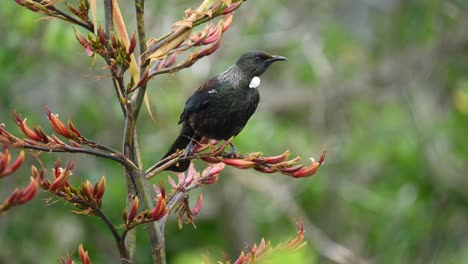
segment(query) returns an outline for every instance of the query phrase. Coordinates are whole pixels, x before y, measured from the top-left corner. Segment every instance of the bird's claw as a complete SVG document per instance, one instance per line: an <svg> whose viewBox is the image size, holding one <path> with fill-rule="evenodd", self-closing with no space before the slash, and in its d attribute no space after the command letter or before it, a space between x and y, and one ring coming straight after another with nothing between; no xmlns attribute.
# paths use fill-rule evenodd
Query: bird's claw
<svg viewBox="0 0 468 264"><path fill-rule="evenodd" d="M237 158L237 156L238 156L236 147L233 145L235 144L229 143L230 147L231 145L231 150L224 155L225 156L228 158L234 159L232 158Z"/></svg>
<svg viewBox="0 0 468 264"><path fill-rule="evenodd" d="M184 155L181 157L185 159L186 158L189 156L191 156L194 152L194 146L193 141L190 141L190 142L187 146L184 152Z"/></svg>

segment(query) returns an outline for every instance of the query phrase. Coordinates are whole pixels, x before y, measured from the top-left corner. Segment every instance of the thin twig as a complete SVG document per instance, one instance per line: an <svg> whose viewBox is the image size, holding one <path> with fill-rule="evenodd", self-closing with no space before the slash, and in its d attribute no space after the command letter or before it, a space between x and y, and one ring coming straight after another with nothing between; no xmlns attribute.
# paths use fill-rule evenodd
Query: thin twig
<svg viewBox="0 0 468 264"><path fill-rule="evenodd" d="M11 145L18 148L30 149L42 151L47 152L70 153L82 153L113 160L123 165L125 168L132 169L137 166L127 159L122 159L123 154L119 155L116 153L107 153L96 151L92 149L89 149L74 147L67 145L63 145L58 148L53 148L45 146L38 145L34 145L24 142L19 143L15 143Z"/></svg>
<svg viewBox="0 0 468 264"><path fill-rule="evenodd" d="M121 241L121 237L118 232L115 226L112 222L104 213L101 209L93 203L82 199L71 198L73 199L66 200L71 203L84 204L88 207L92 209L94 213L102 219L109 229L113 235L119 249L119 251L121 258L129 259L128 258L128 253L124 245L122 248ZM63 196L59 194L58 194L56 195Z"/></svg>
<svg viewBox="0 0 468 264"><path fill-rule="evenodd" d="M91 32L94 32L94 25L85 23L81 21L80 21L64 12L59 9L55 8L55 6L51 5L46 5L45 7L48 9L57 13L61 16L63 17L63 19L72 23L80 26L86 29Z"/></svg>

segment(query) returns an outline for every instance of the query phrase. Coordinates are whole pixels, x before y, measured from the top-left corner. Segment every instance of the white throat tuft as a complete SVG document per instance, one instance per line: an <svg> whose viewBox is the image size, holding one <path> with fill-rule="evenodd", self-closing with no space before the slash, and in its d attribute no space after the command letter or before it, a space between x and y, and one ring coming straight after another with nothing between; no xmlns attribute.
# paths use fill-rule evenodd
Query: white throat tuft
<svg viewBox="0 0 468 264"><path fill-rule="evenodd" d="M261 81L259 77L257 76L255 76L255 78L254 76L250 82L249 87L252 88L256 88L260 85Z"/></svg>

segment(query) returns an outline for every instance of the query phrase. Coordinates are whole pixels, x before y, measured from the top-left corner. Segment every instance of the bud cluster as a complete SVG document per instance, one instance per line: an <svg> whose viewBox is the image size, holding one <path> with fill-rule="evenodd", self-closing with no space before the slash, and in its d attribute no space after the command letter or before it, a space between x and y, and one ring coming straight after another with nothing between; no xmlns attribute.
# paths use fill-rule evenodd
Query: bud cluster
<svg viewBox="0 0 468 264"><path fill-rule="evenodd" d="M52 171L53 178L52 181L41 176L40 186L45 190L73 204L81 210L77 213L89 215L95 215L97 210L102 207L102 198L106 189L106 180L104 176L97 182L94 185L88 180L82 182L79 188L72 186L68 181L69 177L73 175L74 161L69 162L65 168L61 167L61 163L58 159ZM44 174L44 169L39 170L33 167L33 175L39 173Z"/></svg>
<svg viewBox="0 0 468 264"><path fill-rule="evenodd" d="M184 223L193 223L194 218L200 211L202 206L203 198L202 194L200 194L194 207L191 209L189 205L188 194L189 191L202 185L208 185L217 182L220 172L224 169L225 165L224 163L211 164L204 169L202 173L197 172L192 163L191 163L186 173L175 173L178 178L178 183L171 177L167 178L172 188L172 192L168 200L169 210L172 210L178 214L178 220L179 226L181 229Z"/></svg>
<svg viewBox="0 0 468 264"><path fill-rule="evenodd" d="M117 76L121 76L129 69L132 59L132 55L136 47L137 41L136 33L132 35L129 46L125 45L124 41L114 34L111 34L110 39L106 34L102 25L98 26L96 35L89 32L87 37L83 36L78 30L74 29L76 39L85 50L86 54L90 57L98 54L107 60L111 71Z"/></svg>
<svg viewBox="0 0 468 264"><path fill-rule="evenodd" d="M134 200L129 212L127 214L127 210L124 210L122 216L124 223L125 221L124 227L129 230L137 226L137 225L151 222L156 221L162 218L168 214L168 211L166 203L166 195L164 187L162 185L159 187L155 186L155 190L157 194L155 201L155 206L150 210L145 210L138 214L139 204L140 206L138 197L134 197Z"/></svg>
<svg viewBox="0 0 468 264"><path fill-rule="evenodd" d="M24 151L21 151L17 158L11 164L11 155L7 146L8 145L4 145L4 148L2 152L0 152L0 179L9 175L16 171L22 164L24 160L25 156Z"/></svg>
<svg viewBox="0 0 468 264"><path fill-rule="evenodd" d="M57 114L52 113L48 107L45 107L45 112L51 126L56 133L65 138L70 142L66 143L54 134L50 135L46 134L40 126L29 127L26 119L15 113L14 118L17 125L25 136L25 138L18 137L12 134L3 128L3 124L0 124L0 142L11 146L17 148L31 149L39 151L68 152L75 152L88 154L102 157L117 161L126 167L134 169L136 165L118 151L88 139L83 136L70 120L69 120L66 126L59 118Z"/></svg>
<svg viewBox="0 0 468 264"><path fill-rule="evenodd" d="M0 213L4 212L9 208L13 206L23 204L31 200L36 194L39 185L36 177L31 177L29 185L22 190L16 189L13 192L4 202L0 204ZM21 151L15 161L11 162L11 154L6 144L1 152L0 150L0 179L1 179L11 174L17 170L22 164L24 160L25 156L24 151ZM1 126L3 124L0 124L0 130L2 129Z"/></svg>
<svg viewBox="0 0 468 264"><path fill-rule="evenodd" d="M92 31L93 27L93 23L91 21L88 16L90 8L88 0L80 0L77 4L77 6L74 6L68 3L65 3L68 9L72 14L66 14L64 11L60 10L56 7L56 3L61 1L45 0L15 0L17 4L18 4L36 13L45 15L51 17L82 26Z"/></svg>
<svg viewBox="0 0 468 264"><path fill-rule="evenodd" d="M4 212L5 211L11 207L18 205L23 204L33 199L36 194L38 190L39 185L38 183L38 179L31 177L28 186L21 190L17 189L15 189L11 195L2 203L0 205L0 213Z"/></svg>
<svg viewBox="0 0 468 264"><path fill-rule="evenodd" d="M151 38L147 43L147 48L148 52L143 56L142 61L152 61L152 66L144 71L139 80L137 87L141 86L154 76L165 73L172 73L190 66L203 57L212 54L219 48L223 33L230 27L233 17L233 12L242 4L244 0L233 1L224 0L204 1L196 10L192 9L185 10L186 17L182 20L175 22L172 27L172 32L162 38L157 39ZM194 27L213 19L219 16L224 16L215 26L212 22L199 30L193 31ZM175 64L179 55L194 47L196 50L190 53L179 63Z"/></svg>
<svg viewBox="0 0 468 264"><path fill-rule="evenodd" d="M302 157L298 156L292 159L289 159L291 152L287 150L281 154L276 156L265 156L260 152L240 154L236 154L234 158L230 157L233 155L224 152L226 147L230 143L230 139L217 146L217 142L203 140L194 147L194 155L189 158L199 158L210 163L221 163L240 169L253 169L263 173L272 173L279 172L285 175L296 178L301 178L311 176L315 174L325 159L326 151L322 152L318 162L311 158L311 165L307 166L303 164L298 164Z"/></svg>
<svg viewBox="0 0 468 264"><path fill-rule="evenodd" d="M269 258L274 253L287 251L289 252L298 250L305 246L306 242L303 242L304 236L304 225L303 221L296 221L297 229L297 236L293 239L288 239L285 243L272 247L271 243L270 241L266 241L262 238L260 243L252 246L247 246L247 250L242 252L235 261L228 261L224 264L250 264L262 262L269 262ZM211 263L209 259L205 258L204 264L208 264ZM223 263L218 261L217 263Z"/></svg>

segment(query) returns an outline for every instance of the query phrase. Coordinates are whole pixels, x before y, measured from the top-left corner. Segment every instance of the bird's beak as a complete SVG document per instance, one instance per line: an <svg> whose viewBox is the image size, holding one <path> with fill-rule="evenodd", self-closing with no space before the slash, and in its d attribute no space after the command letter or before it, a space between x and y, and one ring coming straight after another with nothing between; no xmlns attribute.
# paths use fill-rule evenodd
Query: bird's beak
<svg viewBox="0 0 468 264"><path fill-rule="evenodd" d="M287 61L287 58L282 56L276 55L272 55L270 59L269 59L266 61L271 63L277 61Z"/></svg>

